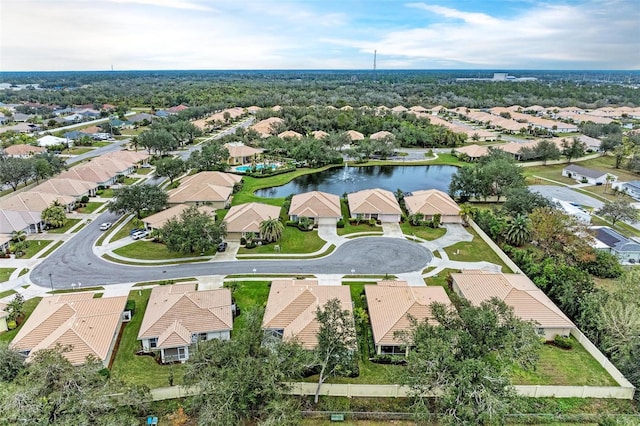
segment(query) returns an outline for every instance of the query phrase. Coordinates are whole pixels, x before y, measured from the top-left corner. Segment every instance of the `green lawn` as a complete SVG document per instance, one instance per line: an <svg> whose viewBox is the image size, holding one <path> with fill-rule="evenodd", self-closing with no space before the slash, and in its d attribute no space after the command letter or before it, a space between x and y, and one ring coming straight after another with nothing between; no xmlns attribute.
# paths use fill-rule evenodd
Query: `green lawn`
<svg viewBox="0 0 640 426"><path fill-rule="evenodd" d="M4 341L9 342L13 339L20 329L22 325L26 322L42 298L40 297L36 297L25 301L23 306L24 312L24 317L19 323L17 328L13 330L1 333L0 334L0 341Z"/></svg>
<svg viewBox="0 0 640 426"><path fill-rule="evenodd" d="M446 228L431 228L427 226L413 226L407 222L404 222L399 225L404 235L416 236L425 240L434 240L439 238L443 236L446 232Z"/></svg>
<svg viewBox="0 0 640 426"><path fill-rule="evenodd" d="M603 185L596 185L580 188L579 192L585 193L603 201L617 201L622 200L630 202L636 202L633 198L625 194L619 192L616 194L613 193L612 189Z"/></svg>
<svg viewBox="0 0 640 426"><path fill-rule="evenodd" d="M246 315L244 315L250 308L258 306L265 306L268 298L269 292L270 281L237 281L235 282L225 282L225 286L236 287L232 294L235 302L241 313L239 316L234 319L232 338L238 333L242 333L246 325Z"/></svg>
<svg viewBox="0 0 640 426"><path fill-rule="evenodd" d="M134 217L133 219L127 222L111 239L111 241L116 241L118 240L129 236L132 229L141 227L143 226L135 226L136 221Z"/></svg>
<svg viewBox="0 0 640 426"><path fill-rule="evenodd" d="M136 174L142 175L146 175L150 173L154 169L150 168L139 168L136 170Z"/></svg>
<svg viewBox="0 0 640 426"><path fill-rule="evenodd" d="M85 206L77 209L77 212L87 214L92 213L99 208L105 203L102 202L87 202Z"/></svg>
<svg viewBox="0 0 640 426"><path fill-rule="evenodd" d="M535 371L527 371L514 367L512 373L512 380L514 384L531 385L561 385L584 386L618 386L615 381L582 346L571 336L574 346L572 350L564 350L548 344L543 345L540 351L540 359Z"/></svg>
<svg viewBox="0 0 640 426"><path fill-rule="evenodd" d="M137 178L125 177L124 182L125 185L131 185L135 183L141 179L142 178Z"/></svg>
<svg viewBox="0 0 640 426"><path fill-rule="evenodd" d="M66 151L67 154L74 155L80 155L94 150L94 148L90 147L77 147Z"/></svg>
<svg viewBox="0 0 640 426"><path fill-rule="evenodd" d="M164 244L148 241L137 241L125 246L112 251L116 254L129 258L134 259L149 260L178 259L193 257L198 257L200 253L181 254L181 253L170 252ZM215 254L217 250L213 249L204 253L204 256L211 256Z"/></svg>
<svg viewBox="0 0 640 426"><path fill-rule="evenodd" d="M47 249L40 257L40 258L44 258L51 254L53 251L64 243L64 241L57 241L57 242Z"/></svg>
<svg viewBox="0 0 640 426"><path fill-rule="evenodd" d="M129 295L129 299L134 299L136 304L135 313L130 322L125 325L111 370L112 376L130 383L147 386L153 388L169 386L168 377L173 368L174 385L182 384L184 369L183 364L167 365L159 365L152 356L144 355L136 355L137 351L141 349L141 345L137 337L148 302L151 290L133 290Z"/></svg>
<svg viewBox="0 0 640 426"><path fill-rule="evenodd" d="M612 156L602 156L601 157L574 163L583 167L596 169L616 175L620 181L638 180L639 175L623 169L615 169L615 158ZM577 184L575 180L561 176L562 170L569 164L559 164L557 165L523 167L523 171L526 176L536 175L568 184Z"/></svg>
<svg viewBox="0 0 640 426"><path fill-rule="evenodd" d="M265 245L258 246L252 249L247 249L243 247L239 249L238 254L271 254L278 253L274 250L275 245L280 245L280 254L293 253L297 254L306 253L312 253L321 249L326 242L319 237L317 231L307 231L309 232L300 231L297 227L285 226L283 234L278 242Z"/></svg>
<svg viewBox="0 0 640 426"><path fill-rule="evenodd" d="M11 289L8 290L0 292L0 298L3 298L17 293L15 290ZM1 273L2 273L1 269L0 272ZM4 269L6 268L1 268ZM3 280L6 281L8 280Z"/></svg>
<svg viewBox="0 0 640 426"><path fill-rule="evenodd" d="M8 281L11 275L16 269L17 268L0 268L0 282L4 282Z"/></svg>
<svg viewBox="0 0 640 426"><path fill-rule="evenodd" d="M65 225L59 228L50 229L47 231L48 233L61 234L65 233L67 231L83 219L67 219Z"/></svg>
<svg viewBox="0 0 640 426"><path fill-rule="evenodd" d="M42 250L53 241L51 240L29 240L29 246L25 251L24 255L19 258L21 259L29 259Z"/></svg>
<svg viewBox="0 0 640 426"><path fill-rule="evenodd" d="M105 189L99 190L97 195L102 198L113 198L113 195L114 191L112 188L109 188Z"/></svg>
<svg viewBox="0 0 640 426"><path fill-rule="evenodd" d="M342 236L354 233L362 233L366 232L368 233L373 231L382 233L382 227L371 226L367 220L357 225L349 223L349 219L350 215L347 201L341 198L341 211L343 218L344 224L344 228L337 228L337 234Z"/></svg>
<svg viewBox="0 0 640 426"><path fill-rule="evenodd" d="M96 291L103 290L106 288L99 286L95 286L97 287L92 287L78 288L62 289L46 292L49 294L62 294L73 293L91 291L91 292Z"/></svg>
<svg viewBox="0 0 640 426"><path fill-rule="evenodd" d="M470 242L460 242L448 247L444 248L445 251L451 260L471 262L486 261L502 266L502 272L508 273L512 272L497 255L473 229L469 227L466 230L474 236L473 240Z"/></svg>

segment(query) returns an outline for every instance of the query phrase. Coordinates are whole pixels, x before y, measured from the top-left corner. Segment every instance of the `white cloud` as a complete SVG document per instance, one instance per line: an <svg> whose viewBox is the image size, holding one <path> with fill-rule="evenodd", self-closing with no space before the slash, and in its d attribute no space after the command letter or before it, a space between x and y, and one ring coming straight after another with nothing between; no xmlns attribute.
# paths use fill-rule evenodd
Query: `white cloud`
<svg viewBox="0 0 640 426"><path fill-rule="evenodd" d="M122 4L134 4L145 5L168 8L182 9L186 10L205 11L214 11L211 7L200 4L196 2L180 0L103 0L103 1Z"/></svg>

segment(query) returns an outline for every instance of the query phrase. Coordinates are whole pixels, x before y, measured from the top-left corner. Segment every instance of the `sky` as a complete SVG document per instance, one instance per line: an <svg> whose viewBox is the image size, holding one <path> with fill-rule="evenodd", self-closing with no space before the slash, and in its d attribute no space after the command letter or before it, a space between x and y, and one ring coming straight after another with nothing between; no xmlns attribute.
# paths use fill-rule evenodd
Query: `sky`
<svg viewBox="0 0 640 426"><path fill-rule="evenodd" d="M243 69L372 69L376 50L378 69L474 69L497 70L530 69L579 70L600 69L640 70L640 0L433 0L404 2L400 0L0 0L0 71L124 70Z"/></svg>

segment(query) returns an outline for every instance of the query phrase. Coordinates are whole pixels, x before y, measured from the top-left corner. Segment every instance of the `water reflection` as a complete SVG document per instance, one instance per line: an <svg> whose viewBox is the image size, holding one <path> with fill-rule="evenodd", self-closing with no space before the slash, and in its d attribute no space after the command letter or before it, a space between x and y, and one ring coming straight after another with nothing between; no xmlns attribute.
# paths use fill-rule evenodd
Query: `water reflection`
<svg viewBox="0 0 640 426"><path fill-rule="evenodd" d="M269 188L257 191L256 195L269 198L280 197L317 190L338 195L373 188L381 188L393 191L401 188L405 193L425 189L438 189L446 192L453 174L458 169L453 166L433 166L383 166L353 167L345 166L307 175L301 176L282 186Z"/></svg>

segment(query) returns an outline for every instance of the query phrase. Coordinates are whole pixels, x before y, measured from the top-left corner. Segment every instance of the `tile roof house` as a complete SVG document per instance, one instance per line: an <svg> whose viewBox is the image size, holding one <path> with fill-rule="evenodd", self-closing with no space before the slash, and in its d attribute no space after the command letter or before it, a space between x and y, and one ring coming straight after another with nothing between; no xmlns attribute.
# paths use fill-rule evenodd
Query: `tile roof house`
<svg viewBox="0 0 640 426"><path fill-rule="evenodd" d="M42 153L46 151L46 149L42 147L23 144L17 144L15 145L11 145L3 149L4 154L9 157L20 158L28 158L36 154Z"/></svg>
<svg viewBox="0 0 640 426"><path fill-rule="evenodd" d="M246 145L241 142L224 143L224 147L228 150L229 154L228 164L232 165L239 165L250 164L257 160L259 155L265 151L263 149L251 147Z"/></svg>
<svg viewBox="0 0 640 426"><path fill-rule="evenodd" d="M73 167L57 176L58 178L80 180L86 181L94 183L100 187L107 187L115 183L116 175L113 174L105 170L93 167L87 164Z"/></svg>
<svg viewBox="0 0 640 426"><path fill-rule="evenodd" d="M453 290L459 295L467 299L473 305L478 306L483 302L495 297L504 302L514 310L515 315L523 320L536 322L539 334L549 341L554 339L556 335L567 336L575 326L569 319L527 276L520 274L507 274L475 270L470 270L451 274Z"/></svg>
<svg viewBox="0 0 640 426"><path fill-rule="evenodd" d="M395 138L395 136L393 133L386 131L381 131L374 133L369 136L370 139L375 140L387 138Z"/></svg>
<svg viewBox="0 0 640 426"><path fill-rule="evenodd" d="M640 243L630 239L622 235L616 231L608 227L592 227L591 229L595 230L595 242L594 247L598 250L609 252L617 257L620 263L629 264L636 264L640 263Z"/></svg>
<svg viewBox="0 0 640 426"><path fill-rule="evenodd" d="M105 367L109 365L124 316L124 312L127 296L113 297L93 298L93 293L89 292L84 293L64 294L43 298L10 344L11 348L28 355L27 362L36 351L44 349L53 349L56 345L69 346L70 350L62 354L74 365L83 364L89 355L93 356L102 361Z"/></svg>
<svg viewBox="0 0 640 426"><path fill-rule="evenodd" d="M409 316L420 322L427 320L430 324L435 324L432 314L430 305L435 302L451 306L451 302L442 286L409 286L406 281L382 281L374 285L365 285L364 287L373 336L375 350L378 355L407 355L409 349L401 337L395 334L409 331L411 327Z"/></svg>
<svg viewBox="0 0 640 426"><path fill-rule="evenodd" d="M355 141L364 140L364 135L361 133L354 130L349 130L345 132L351 141Z"/></svg>
<svg viewBox="0 0 640 426"><path fill-rule="evenodd" d="M32 191L61 195L71 196L76 198L76 201L86 195L90 197L95 196L98 186L94 183L80 180L59 178L51 178L33 188Z"/></svg>
<svg viewBox="0 0 640 426"><path fill-rule="evenodd" d="M365 220L374 219L384 222L400 222L402 211L398 202L392 192L387 190L377 188L375 189L370 189L348 194L347 198L351 217Z"/></svg>
<svg viewBox="0 0 640 426"><path fill-rule="evenodd" d="M594 169L586 168L575 164L571 164L562 169L562 176L568 177L580 182L588 183L592 185L601 185L607 183L607 178L609 177L609 182L613 182L617 181L617 176L610 173Z"/></svg>
<svg viewBox="0 0 640 426"><path fill-rule="evenodd" d="M250 129L252 129L259 133L263 139L267 137L272 136L273 126L278 126L276 125L284 124L284 119L277 117L270 117L250 126Z"/></svg>
<svg viewBox="0 0 640 426"><path fill-rule="evenodd" d="M227 231L227 240L232 241L238 241L250 233L255 234L256 238L260 239L260 224L267 219L274 219L279 218L281 207L260 203L252 202L231 207L224 219Z"/></svg>
<svg viewBox="0 0 640 426"><path fill-rule="evenodd" d="M215 339L229 340L233 324L233 316L235 308L232 304L231 293L229 289L223 288L201 291L196 291L196 283L153 287L137 338L141 341L143 350L147 352L159 351L162 363L183 362L189 359L190 352L198 342Z"/></svg>
<svg viewBox="0 0 640 426"><path fill-rule="evenodd" d="M278 137L282 139L288 138L295 139L300 139L304 136L303 135L299 133L292 130L288 130L278 134Z"/></svg>
<svg viewBox="0 0 640 426"><path fill-rule="evenodd" d="M431 220L435 214L441 214L441 223L445 224L450 223L462 223L462 219L459 213L460 209L456 202L447 194L441 191L434 189L429 190L415 191L408 196L405 196L404 200L407 211L410 215L418 213L424 214L425 220Z"/></svg>
<svg viewBox="0 0 640 426"><path fill-rule="evenodd" d="M103 159L107 159L116 160L129 165L130 166L147 163L147 161L151 156L145 151L141 151L119 150L121 151L116 151L102 155L97 158Z"/></svg>
<svg viewBox="0 0 640 426"><path fill-rule="evenodd" d="M488 146L481 146L476 144L472 144L466 146L455 148L456 153L465 155L470 159L468 160L474 161L488 154Z"/></svg>
<svg viewBox="0 0 640 426"><path fill-rule="evenodd" d="M42 192L28 191L21 192L0 200L0 208L15 211L22 211L41 212L52 205L56 201L65 207L66 211L70 212L73 210L76 200L74 196L62 195Z"/></svg>
<svg viewBox="0 0 640 426"><path fill-rule="evenodd" d="M113 158L101 156L93 159L89 161L86 165L94 168L101 169L115 176L124 176L132 173L134 169L134 165L127 161L121 161Z"/></svg>
<svg viewBox="0 0 640 426"><path fill-rule="evenodd" d="M305 349L313 349L318 345L317 336L320 326L316 319L316 310L322 308L330 299L338 299L343 310L349 310L352 314L352 304L349 286L319 286L317 280L305 280L279 279L272 281L263 319L262 327L265 332L273 336L284 340L297 339Z"/></svg>
<svg viewBox="0 0 640 426"><path fill-rule="evenodd" d="M315 130L317 131L312 131L311 134L315 139L322 139L330 136L329 133L326 132L321 130Z"/></svg>
<svg viewBox="0 0 640 426"><path fill-rule="evenodd" d="M290 207L288 214L291 221L298 221L300 217L305 217L313 219L315 225L322 224L336 225L338 221L342 218L340 201L339 196L319 191L314 191L306 193L297 194L292 197Z"/></svg>
<svg viewBox="0 0 640 426"><path fill-rule="evenodd" d="M180 218L181 214L191 206L184 204L179 204L154 214L143 219L146 229L151 230L162 228L171 218ZM209 206L199 206L198 211L204 214L206 214L214 218L216 217L216 213L215 209Z"/></svg>
<svg viewBox="0 0 640 426"><path fill-rule="evenodd" d="M0 234L10 235L15 231L23 231L28 234L41 231L44 229L44 224L41 218L41 212L36 211L10 210L6 208L0 208Z"/></svg>
<svg viewBox="0 0 640 426"><path fill-rule="evenodd" d="M188 176L181 181L180 186L168 191L169 198L168 203L171 204L183 204L182 203L199 205L203 204L210 205L214 208L219 209L225 208L229 205L235 184L239 182L242 178L241 176L220 172L201 172L194 175Z"/></svg>

